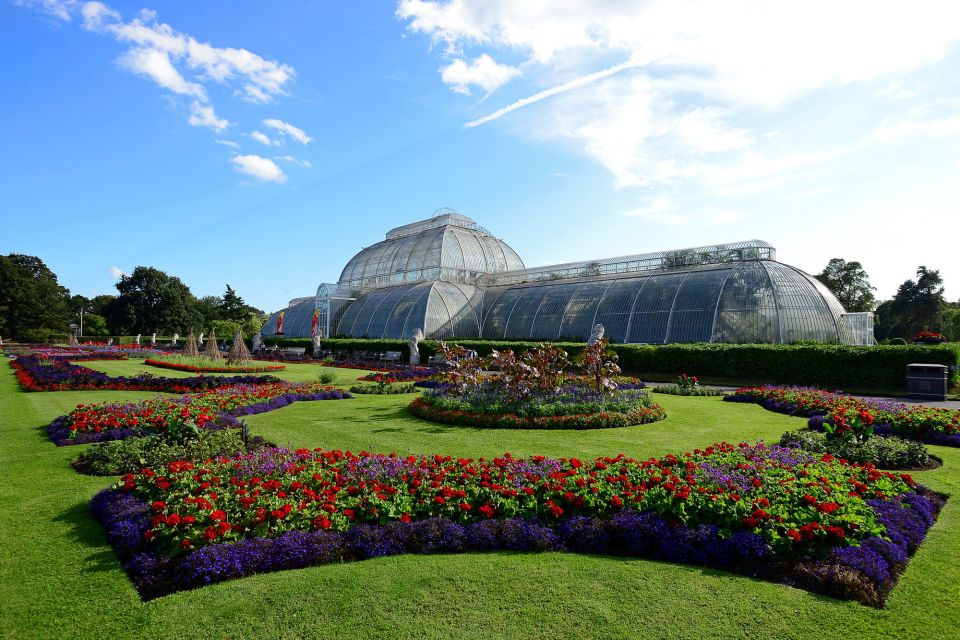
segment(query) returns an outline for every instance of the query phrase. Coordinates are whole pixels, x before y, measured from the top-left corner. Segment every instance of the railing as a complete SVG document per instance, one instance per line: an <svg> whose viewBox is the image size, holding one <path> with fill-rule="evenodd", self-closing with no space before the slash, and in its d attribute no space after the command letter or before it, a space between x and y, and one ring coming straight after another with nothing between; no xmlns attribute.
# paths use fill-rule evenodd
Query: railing
<svg viewBox="0 0 960 640"><path fill-rule="evenodd" d="M625 273L668 270L691 266L751 260L776 260L776 250L772 245L760 240L748 241L602 259L558 264L519 270L485 274L479 277L476 282L481 286L498 286L563 279L593 277Z"/></svg>

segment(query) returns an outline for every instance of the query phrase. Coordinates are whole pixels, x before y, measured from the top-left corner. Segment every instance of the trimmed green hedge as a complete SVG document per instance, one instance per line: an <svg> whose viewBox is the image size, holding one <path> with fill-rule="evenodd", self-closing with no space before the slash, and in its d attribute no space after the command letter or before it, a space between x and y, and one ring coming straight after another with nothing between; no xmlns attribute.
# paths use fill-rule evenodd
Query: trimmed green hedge
<svg viewBox="0 0 960 640"><path fill-rule="evenodd" d="M959 381L960 343L950 343L939 345L892 345L863 347L822 344L789 345L696 343L659 345L613 345L624 371L640 375L671 375L685 373L705 377L817 386L833 390L888 391L905 389L905 366L912 363L944 364L951 367L951 381L955 384ZM320 343L324 349L350 351L400 351L408 357L407 340L327 339ZM452 341L486 356L492 349L521 351L536 346L537 342L500 341L465 339ZM312 341L308 339L282 339L268 338L266 343L306 348L312 353ZM420 344L420 354L424 361L437 350L438 342L429 340ZM584 343L556 343L574 356L584 348Z"/></svg>

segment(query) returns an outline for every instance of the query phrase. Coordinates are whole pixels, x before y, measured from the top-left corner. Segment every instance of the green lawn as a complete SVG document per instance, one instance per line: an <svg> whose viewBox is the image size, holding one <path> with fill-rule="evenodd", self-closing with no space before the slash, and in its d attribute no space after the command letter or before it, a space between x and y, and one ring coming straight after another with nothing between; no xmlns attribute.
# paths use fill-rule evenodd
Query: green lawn
<svg viewBox="0 0 960 640"><path fill-rule="evenodd" d="M69 465L81 447L56 448L46 437L44 426L79 402L138 399L152 394L131 392L87 392L21 393L8 366L0 364L0 629L5 637L162 638L433 637L614 638L951 638L960 637L960 500L952 499L882 611L712 570L640 560L556 553L540 554L493 553L440 556L404 556L257 576L141 603L88 509L87 502L109 479L78 475ZM438 425L411 418L404 409L411 396L365 396L346 401L303 403L247 419L253 431L282 444L411 453L433 452L471 456L503 453L587 456L619 452L642 457L690 449L720 440L776 440L785 429L802 427L804 421L713 398L690 398L656 395L670 415L664 422L632 428L581 432L479 430ZM960 484L960 449L933 448L946 464L939 470L914 474L934 489L957 495ZM83 363L115 375L155 369L137 361ZM280 376L297 381L315 380L319 366L291 364ZM334 368L339 384L348 384L363 372Z"/></svg>

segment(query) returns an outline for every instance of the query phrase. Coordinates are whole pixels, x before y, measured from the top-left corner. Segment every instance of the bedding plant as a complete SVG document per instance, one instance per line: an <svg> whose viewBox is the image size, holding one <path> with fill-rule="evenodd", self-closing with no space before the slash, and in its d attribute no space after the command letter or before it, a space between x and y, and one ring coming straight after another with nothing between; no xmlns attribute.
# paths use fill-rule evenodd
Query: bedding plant
<svg viewBox="0 0 960 640"><path fill-rule="evenodd" d="M184 393L229 387L241 384L264 384L278 382L278 378L269 375L211 376L203 376L180 378L168 378L145 374L129 377L124 376L114 377L79 365L71 364L67 358L59 357L45 358L29 355L16 358L11 363L16 372L16 376L23 390L28 391L133 390Z"/></svg>
<svg viewBox="0 0 960 640"><path fill-rule="evenodd" d="M640 461L621 455L594 459L530 457L463 458L268 448L245 454L198 462L176 461L125 475L117 485L97 495L90 504L133 581L144 598L261 572L402 553L460 552L470 550L574 551L626 555L719 567L879 606L934 521L943 500L919 487L911 477L778 446L720 443L701 450Z"/></svg>
<svg viewBox="0 0 960 640"><path fill-rule="evenodd" d="M771 411L807 417L809 428L819 431L847 430L853 427L869 427L871 434L883 436L896 436L943 446L960 446L960 411L919 405L910 405L896 401L853 397L842 393L807 387L765 385L756 387L746 387L724 397L725 402L754 402Z"/></svg>
<svg viewBox="0 0 960 640"><path fill-rule="evenodd" d="M238 426L230 417L259 414L278 409L298 401L330 400L348 398L350 394L329 386L311 383L280 382L263 385L243 385L171 398L160 397L132 403L116 403L106 402L79 405L68 414L55 419L48 428L48 434L57 445L80 444L159 434L174 435L178 433L192 434L201 429L216 430Z"/></svg>
<svg viewBox="0 0 960 640"><path fill-rule="evenodd" d="M255 365L240 363L232 363L224 361L214 361L206 357L198 356L169 355L145 359L145 364L162 368L199 373L260 373L284 370L286 365Z"/></svg>

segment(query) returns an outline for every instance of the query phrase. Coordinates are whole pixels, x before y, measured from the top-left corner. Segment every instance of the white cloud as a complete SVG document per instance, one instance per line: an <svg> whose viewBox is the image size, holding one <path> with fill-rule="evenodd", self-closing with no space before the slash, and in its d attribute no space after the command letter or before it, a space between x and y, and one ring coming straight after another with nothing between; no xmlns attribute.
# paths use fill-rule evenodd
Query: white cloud
<svg viewBox="0 0 960 640"><path fill-rule="evenodd" d="M108 266L108 272L111 278L115 279L119 279L125 275L122 269L116 266Z"/></svg>
<svg viewBox="0 0 960 640"><path fill-rule="evenodd" d="M743 220L746 216L742 212L713 207L689 212L682 211L676 203L665 194L661 194L655 198L649 201L646 206L621 212L623 216L641 218L655 223L670 226L722 226Z"/></svg>
<svg viewBox="0 0 960 640"><path fill-rule="evenodd" d="M72 21L72 14L77 4L77 0L14 0L14 4L22 7L33 8L48 15L67 22Z"/></svg>
<svg viewBox="0 0 960 640"><path fill-rule="evenodd" d="M295 126L278 119L264 119L263 124L268 127L276 130L282 134L288 136L304 145L306 145L313 141L313 138L309 136L302 130Z"/></svg>
<svg viewBox="0 0 960 640"><path fill-rule="evenodd" d="M232 158L236 171L256 178L261 181L282 183L288 180L286 176L277 164L270 159L251 154L249 155L236 155Z"/></svg>
<svg viewBox="0 0 960 640"><path fill-rule="evenodd" d="M230 124L228 120L218 117L215 112L212 106L203 104L195 101L191 106L191 114L187 122L193 126L208 127L219 133L227 129Z"/></svg>
<svg viewBox="0 0 960 640"><path fill-rule="evenodd" d="M894 0L851 0L841 3L819 0L793 5L748 0L677 2L666 0L569 0L562 3L506 0L401 0L396 13L414 31L446 45L446 55L462 60L466 49L473 55L507 50L526 59L520 66L532 89L530 95L464 124L472 128L527 109L536 112L525 118L517 113L515 130L526 137L577 144L581 151L609 170L621 188L702 179L731 167L744 179L752 169L769 176L771 167L785 167L820 151L789 149L789 130L777 140L777 150L762 155L766 165L756 161L761 155L753 151L757 141L769 146L775 144L764 133L769 125L755 131L740 123L767 120L802 98L858 83L875 94L881 81L909 82L906 74L940 61L960 39L960 4L952 0L933 0L908 6ZM954 129L953 120L941 120L921 129L910 125L910 134L945 135ZM441 78L456 91L465 87L454 78ZM795 121L772 123L777 130L802 124ZM885 133L888 137L906 135L908 126ZM897 85L890 92L906 98ZM607 68L611 58L624 61Z"/></svg>
<svg viewBox="0 0 960 640"><path fill-rule="evenodd" d="M270 138L265 134L256 130L249 134L253 139L265 145L270 146L278 146L282 141L275 141Z"/></svg>
<svg viewBox="0 0 960 640"><path fill-rule="evenodd" d="M520 74L520 70L511 66L498 63L489 55L484 53L469 64L462 59L457 59L441 69L441 80L455 92L467 95L471 94L470 85L479 86L488 95Z"/></svg>
<svg viewBox="0 0 960 640"><path fill-rule="evenodd" d="M143 48L161 52L188 71L196 75L198 79L209 80L225 85L235 81L241 84L240 93L243 98L255 102L271 102L277 95L286 95L286 87L295 75L294 69L289 65L264 58L245 49L217 47L197 40L189 35L178 32L168 25L157 21L155 12L144 10L130 22L123 22L119 14L101 3L88 3L83 6L84 26L87 30L110 33L119 41L132 44L136 48Z"/></svg>
<svg viewBox="0 0 960 640"><path fill-rule="evenodd" d="M281 156L275 156L274 159L283 161L291 163L302 168L312 168L312 163L306 160L300 160L293 156L289 155L285 155Z"/></svg>
<svg viewBox="0 0 960 640"><path fill-rule="evenodd" d="M135 48L128 51L118 60L122 66L138 74L146 76L162 87L178 94L192 96L206 101L207 97L204 87L197 83L187 81L172 64L168 55L165 51L151 48Z"/></svg>
<svg viewBox="0 0 960 640"><path fill-rule="evenodd" d="M232 148L236 149L241 148L239 144L233 141L222 139L215 139L216 143Z"/></svg>
<svg viewBox="0 0 960 640"><path fill-rule="evenodd" d="M916 138L924 138L932 140L942 140L960 136L960 117L957 113L960 100L944 100L914 107L901 116L885 119L872 133L872 138L882 143L894 143Z"/></svg>

